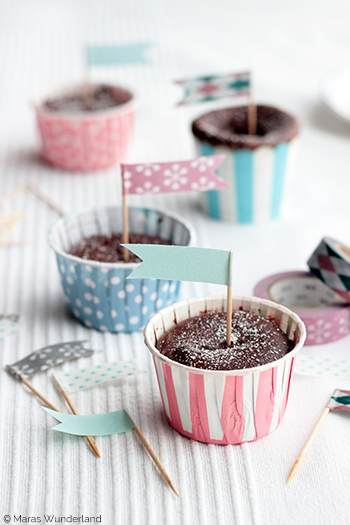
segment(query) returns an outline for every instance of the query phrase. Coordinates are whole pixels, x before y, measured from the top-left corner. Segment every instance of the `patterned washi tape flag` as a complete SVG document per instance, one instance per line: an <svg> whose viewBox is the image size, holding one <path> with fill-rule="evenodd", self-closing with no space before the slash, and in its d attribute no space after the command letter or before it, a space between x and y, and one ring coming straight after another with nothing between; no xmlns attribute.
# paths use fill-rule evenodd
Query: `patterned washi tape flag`
<svg viewBox="0 0 350 525"><path fill-rule="evenodd" d="M323 238L309 259L307 263L312 273L321 280L329 287L339 294L348 302L350 302L350 249L333 239L329 238Z"/></svg>
<svg viewBox="0 0 350 525"><path fill-rule="evenodd" d="M87 47L87 61L88 65L116 65L129 64L146 63L149 61L145 55L145 51L152 45L149 43L137 43L139 44L121 45L116 46L114 45L96 45Z"/></svg>
<svg viewBox="0 0 350 525"><path fill-rule="evenodd" d="M62 372L55 375L64 389L70 394L84 389L93 387L107 382L125 379L136 375L142 373L142 370L137 368L135 361L119 361L121 362L109 363L105 363L98 365L94 365L83 369L75 370L69 373Z"/></svg>
<svg viewBox="0 0 350 525"><path fill-rule="evenodd" d="M231 188L221 177L217 176L214 172L224 159L225 155L219 155L196 158L191 160L149 164L121 164L123 183L123 188L124 194L130 194L159 193L185 191L207 191Z"/></svg>
<svg viewBox="0 0 350 525"><path fill-rule="evenodd" d="M350 379L350 361L345 359L334 359L317 357L300 354L297 358L295 368L295 373L301 375L319 377L332 377Z"/></svg>
<svg viewBox="0 0 350 525"><path fill-rule="evenodd" d="M18 330L19 324L19 316L14 314L10 314L8 315L0 315L0 341L1 341L6 337L13 334L14 333Z"/></svg>
<svg viewBox="0 0 350 525"><path fill-rule="evenodd" d="M69 360L81 357L87 357L93 354L94 350L90 349L86 349L83 345L86 341L75 341L56 344L45 347L38 350L27 356L21 360L11 365L6 365L6 369L13 374L19 379L30 377L37 373L48 369Z"/></svg>
<svg viewBox="0 0 350 525"><path fill-rule="evenodd" d="M328 405L326 406L332 410L341 410L350 411L350 391L346 390L342 390L336 389L333 393Z"/></svg>
<svg viewBox="0 0 350 525"><path fill-rule="evenodd" d="M139 257L143 262L126 278L150 278L172 280L202 282L232 286L233 270L232 272L233 258L230 251L203 248L160 245L132 244L125 244L124 246Z"/></svg>
<svg viewBox="0 0 350 525"><path fill-rule="evenodd" d="M74 435L83 436L98 436L111 435L119 433L124 433L132 430L136 425L128 413L125 409L109 413L93 415L82 415L84 416L60 413L44 407L42 408L61 423L51 428L54 430Z"/></svg>
<svg viewBox="0 0 350 525"><path fill-rule="evenodd" d="M174 81L177 84L183 86L184 90L185 90L184 97L178 104L178 106L193 103L210 101L226 97L245 96L249 96L251 84L250 77L250 72L241 72L224 75L215 75L195 77L191 79Z"/></svg>

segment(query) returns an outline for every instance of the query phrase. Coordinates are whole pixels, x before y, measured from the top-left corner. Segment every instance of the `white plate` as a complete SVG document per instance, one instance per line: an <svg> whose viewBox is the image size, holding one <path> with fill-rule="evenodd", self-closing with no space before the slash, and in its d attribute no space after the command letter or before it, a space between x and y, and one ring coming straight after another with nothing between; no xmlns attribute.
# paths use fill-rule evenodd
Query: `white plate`
<svg viewBox="0 0 350 525"><path fill-rule="evenodd" d="M330 109L338 116L350 124L350 68L347 68L330 73L320 84L320 95L321 99L329 109Z"/></svg>

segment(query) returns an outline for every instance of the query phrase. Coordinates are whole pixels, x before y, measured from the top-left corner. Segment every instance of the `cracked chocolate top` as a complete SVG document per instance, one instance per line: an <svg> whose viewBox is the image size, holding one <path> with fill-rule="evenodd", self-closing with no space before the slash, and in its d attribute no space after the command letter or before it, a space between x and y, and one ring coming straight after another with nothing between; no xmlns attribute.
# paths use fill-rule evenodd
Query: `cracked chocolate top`
<svg viewBox="0 0 350 525"><path fill-rule="evenodd" d="M233 311L232 320L231 347L226 346L226 312L207 312L180 322L162 336L157 343L157 348L160 353L172 360L184 365L202 369L215 370L231 370L251 368L263 365L280 359L294 348L294 344L279 327L276 323L256 314L244 311Z"/></svg>
<svg viewBox="0 0 350 525"><path fill-rule="evenodd" d="M223 146L233 150L242 149L254 149L261 146L269 146L273 147L281 143L288 142L297 135L299 128L299 124L296 118L285 112L276 108L259 104L257 107L257 135L248 135L248 115L247 106L234 107L213 111L202 116L195 120L192 125L192 131L196 138L213 146Z"/></svg>

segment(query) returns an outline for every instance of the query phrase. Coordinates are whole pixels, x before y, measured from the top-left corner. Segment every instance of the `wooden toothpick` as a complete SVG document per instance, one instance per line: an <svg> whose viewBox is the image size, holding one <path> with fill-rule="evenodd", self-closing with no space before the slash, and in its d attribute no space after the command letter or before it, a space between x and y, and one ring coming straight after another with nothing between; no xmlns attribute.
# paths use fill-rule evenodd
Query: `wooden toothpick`
<svg viewBox="0 0 350 525"><path fill-rule="evenodd" d="M129 233L128 218L128 214L127 197L124 193L123 196L123 243L128 245L129 241ZM124 261L127 262L129 261L129 250L125 247L123 248L124 252ZM123 178L122 180L123 184L124 184Z"/></svg>
<svg viewBox="0 0 350 525"><path fill-rule="evenodd" d="M302 460L306 454L319 429L330 410L330 409L327 405L323 411L317 423L303 448L301 453L295 463L293 467L287 480L288 484L293 477L299 467Z"/></svg>
<svg viewBox="0 0 350 525"><path fill-rule="evenodd" d="M39 190L39 188L31 183L28 183L26 189L33 194L43 202L60 216L62 216L65 214L63 210L46 195Z"/></svg>
<svg viewBox="0 0 350 525"><path fill-rule="evenodd" d="M27 379L20 377L20 379L41 401L49 408L57 412L61 412L55 406L36 389ZM91 447L98 457L100 457L99 451L98 450L96 444L92 438L91 439L93 443L92 443L88 440Z"/></svg>
<svg viewBox="0 0 350 525"><path fill-rule="evenodd" d="M231 336L232 314L232 286L228 286L227 289L227 321L226 338L226 342L227 346L231 346ZM232 252L230 249L229 262L229 282L232 282Z"/></svg>
<svg viewBox="0 0 350 525"><path fill-rule="evenodd" d="M249 99L248 108L248 134L251 135L256 135L257 133L257 107L252 98Z"/></svg>
<svg viewBox="0 0 350 525"><path fill-rule="evenodd" d="M67 403L71 410L74 415L79 415L79 414L69 395L68 394L62 386L57 378L53 373L52 375L53 379L54 379ZM99 451L95 442L92 436L85 436L91 447L95 453L99 458L101 457Z"/></svg>
<svg viewBox="0 0 350 525"><path fill-rule="evenodd" d="M1 205L8 201L13 199L18 195L25 192L27 189L27 185L22 185L5 194L0 197L0 205Z"/></svg>
<svg viewBox="0 0 350 525"><path fill-rule="evenodd" d="M179 497L179 494L176 489L172 481L159 459L151 447L144 435L136 424L133 429L140 439L142 443L153 460L161 473L166 482L175 494Z"/></svg>

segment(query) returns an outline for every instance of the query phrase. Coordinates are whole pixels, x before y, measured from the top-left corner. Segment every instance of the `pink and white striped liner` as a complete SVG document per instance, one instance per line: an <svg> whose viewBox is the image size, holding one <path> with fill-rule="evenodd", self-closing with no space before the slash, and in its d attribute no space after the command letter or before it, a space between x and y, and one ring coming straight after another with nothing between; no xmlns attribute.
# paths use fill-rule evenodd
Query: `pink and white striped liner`
<svg viewBox="0 0 350 525"><path fill-rule="evenodd" d="M226 311L226 296L211 295L177 303L161 310L150 319L144 331L145 342L153 357L164 409L169 423L180 433L190 438L207 443L222 444L237 444L258 439L272 432L281 422L287 405L292 374L297 353L303 345L306 337L306 329L300 318L290 310L271 301L251 297L233 296L233 310L241 309L259 314L275 321L295 344L295 348L283 358L263 366L249 369L232 371L216 371L197 369L172 361L158 352L155 345L159 337L180 321L207 311Z"/></svg>
<svg viewBox="0 0 350 525"><path fill-rule="evenodd" d="M119 106L101 111L70 114L62 111L52 112L45 110L43 103L45 99L36 104L37 124L41 140L40 145L40 151L43 158L48 162L65 170L74 171L93 171L108 168L113 165L121 163L125 158L133 127L135 108L134 96L130 93L131 100ZM62 95L83 89L82 85L63 92Z"/></svg>

